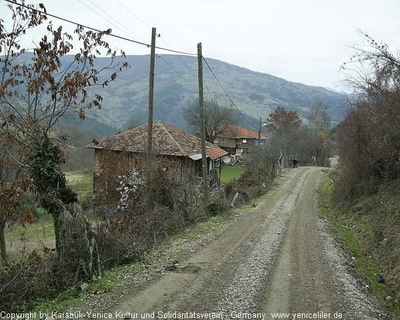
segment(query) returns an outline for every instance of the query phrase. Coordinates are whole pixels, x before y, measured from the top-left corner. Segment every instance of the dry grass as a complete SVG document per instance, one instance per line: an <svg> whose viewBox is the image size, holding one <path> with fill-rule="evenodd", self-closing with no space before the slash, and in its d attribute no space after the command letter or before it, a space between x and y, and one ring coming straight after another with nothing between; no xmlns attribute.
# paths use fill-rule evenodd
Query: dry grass
<svg viewBox="0 0 400 320"><path fill-rule="evenodd" d="M51 248L55 248L55 240L52 216L46 213L43 213L48 215L34 223L24 225L26 226L14 225L6 228L5 232L6 242L9 259L14 259L18 257L23 253L32 251L38 249L43 249L44 247Z"/></svg>
<svg viewBox="0 0 400 320"><path fill-rule="evenodd" d="M27 253L33 250L40 250L45 247L50 248L55 248L55 240L53 223L53 219L51 215L40 208L38 208L39 218L36 222L30 224L28 223L23 226L15 224L6 228L5 233L7 249L9 259L13 260L19 257L23 253ZM86 200L90 198L92 194L92 180L93 174L81 171L66 172L66 179L73 190L79 194L82 200Z"/></svg>

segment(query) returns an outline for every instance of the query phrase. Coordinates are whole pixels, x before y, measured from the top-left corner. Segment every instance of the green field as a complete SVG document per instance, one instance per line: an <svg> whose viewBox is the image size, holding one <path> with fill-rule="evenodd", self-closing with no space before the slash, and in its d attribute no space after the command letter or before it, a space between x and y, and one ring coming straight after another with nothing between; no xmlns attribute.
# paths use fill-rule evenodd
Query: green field
<svg viewBox="0 0 400 320"><path fill-rule="evenodd" d="M28 252L34 249L46 247L50 248L54 247L54 233L53 220L52 216L41 208L37 208L39 215L39 219L32 224L26 224L25 226L17 225L11 226L6 229L6 239L8 251L11 258L17 257L21 252L26 251ZM82 201L89 200L92 195L93 189L93 173L80 171L73 171L65 173L67 181L72 190L78 193ZM221 183L228 183L240 177L245 172L244 168L237 166L224 166L221 172Z"/></svg>
<svg viewBox="0 0 400 320"><path fill-rule="evenodd" d="M66 172L65 174L68 184L74 192L78 193L79 196L82 201L89 200L93 193L93 173L91 172L77 171Z"/></svg>
<svg viewBox="0 0 400 320"><path fill-rule="evenodd" d="M29 252L35 249L39 249L45 247L53 248L55 244L53 221L52 216L40 207L36 209L39 216L38 220L31 224L27 223L23 226L17 224L9 226L5 231L6 237L7 249L10 259L18 258L22 252ZM73 191L77 192L83 201L90 199L92 195L92 180L93 174L79 171L65 173L68 183Z"/></svg>
<svg viewBox="0 0 400 320"><path fill-rule="evenodd" d="M6 246L7 248L8 258L12 260L21 256L21 254L28 253L36 249L41 249L45 247L53 248L55 244L55 240L53 222L52 216L41 208L36 209L40 218L37 221L31 224L27 223L23 226L17 224L9 226L5 230Z"/></svg>
<svg viewBox="0 0 400 320"><path fill-rule="evenodd" d="M224 166L222 169L220 178L221 182L225 184L230 182L234 180L235 179L236 180L243 174L245 170L243 167L239 166Z"/></svg>

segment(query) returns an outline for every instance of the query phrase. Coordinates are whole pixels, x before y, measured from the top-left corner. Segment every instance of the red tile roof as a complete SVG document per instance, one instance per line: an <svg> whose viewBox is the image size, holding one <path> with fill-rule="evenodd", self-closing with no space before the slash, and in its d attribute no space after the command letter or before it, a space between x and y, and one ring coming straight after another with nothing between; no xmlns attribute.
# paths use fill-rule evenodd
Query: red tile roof
<svg viewBox="0 0 400 320"><path fill-rule="evenodd" d="M223 127L223 132L219 135L220 137L231 138L239 139L244 138L251 139L253 138L258 139L258 131L252 130L247 129L236 125L227 125ZM266 139L266 135L262 134L261 135L261 139Z"/></svg>
<svg viewBox="0 0 400 320"><path fill-rule="evenodd" d="M201 142L199 138L170 125L158 121L153 123L153 151L158 154L163 155L188 157L197 154L201 154ZM147 124L121 133L116 135L97 140L95 138L92 143L86 146L87 148L98 149L108 149L118 151L127 151L137 153L145 153L147 149ZM228 154L226 151L212 144L207 142L206 147L207 156L214 160Z"/></svg>

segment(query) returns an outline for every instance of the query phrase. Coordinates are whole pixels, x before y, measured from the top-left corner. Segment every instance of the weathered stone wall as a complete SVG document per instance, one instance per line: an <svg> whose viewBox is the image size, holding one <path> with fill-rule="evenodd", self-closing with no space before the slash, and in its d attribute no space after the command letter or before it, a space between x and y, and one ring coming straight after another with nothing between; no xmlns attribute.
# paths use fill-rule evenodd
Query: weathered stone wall
<svg viewBox="0 0 400 320"><path fill-rule="evenodd" d="M129 152L125 152L99 149L95 150L94 159L94 179L93 183L94 197L94 201L99 204L115 204L118 202L120 195L117 189L119 186L119 181L118 176L127 174L131 170L140 169L142 166L143 159L139 156Z"/></svg>
<svg viewBox="0 0 400 320"><path fill-rule="evenodd" d="M120 180L118 176L126 175L131 170L143 170L145 162L145 155L137 154L126 152L97 149L94 155L94 179L93 183L94 197L94 201L98 204L103 204L112 205L116 204L120 198L120 194L118 190ZM171 179L183 182L188 182L201 172L201 161L194 161L185 157L161 156L163 157L156 157L154 163L154 168L160 168Z"/></svg>

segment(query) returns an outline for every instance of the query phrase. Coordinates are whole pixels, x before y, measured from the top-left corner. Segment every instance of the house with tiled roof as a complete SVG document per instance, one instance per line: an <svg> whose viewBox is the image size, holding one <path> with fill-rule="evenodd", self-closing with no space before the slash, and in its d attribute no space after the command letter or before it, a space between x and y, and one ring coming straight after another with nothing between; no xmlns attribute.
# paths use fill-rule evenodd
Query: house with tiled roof
<svg viewBox="0 0 400 320"><path fill-rule="evenodd" d="M143 170L144 166L147 148L147 124L130 130L115 135L100 139L95 139L86 147L94 150L94 180L93 184L94 195L97 200L117 201L119 196L117 189L119 186L118 176L124 175L133 170ZM172 178L182 181L201 181L202 167L201 142L199 138L168 124L157 121L153 125L153 140L152 149L156 159L156 162L166 174ZM214 184L218 178L215 171L217 164L222 158L229 153L217 146L207 142L206 145L206 150L208 165L210 172L210 185Z"/></svg>
<svg viewBox="0 0 400 320"><path fill-rule="evenodd" d="M228 152L229 154L240 155L250 153L254 147L263 146L266 142L267 138L265 134L261 134L259 140L259 131L252 130L235 125L225 125L218 138L213 142L217 145Z"/></svg>

